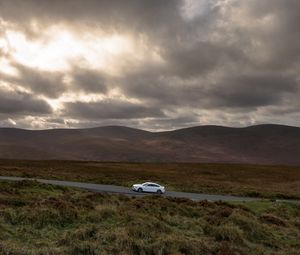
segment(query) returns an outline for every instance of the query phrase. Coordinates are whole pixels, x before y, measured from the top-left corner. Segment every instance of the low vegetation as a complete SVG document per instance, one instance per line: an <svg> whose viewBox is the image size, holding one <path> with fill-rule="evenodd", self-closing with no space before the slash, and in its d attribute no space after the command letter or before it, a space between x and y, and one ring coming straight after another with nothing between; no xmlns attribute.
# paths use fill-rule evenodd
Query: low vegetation
<svg viewBox="0 0 300 255"><path fill-rule="evenodd" d="M172 254L238 255L249 254L298 255L300 248L300 205L264 201L239 204L215 203L204 201L198 202L182 199L170 199L157 196L149 196L142 198L134 198L118 195L111 195L41 184L36 182L24 181L20 182L0 182L0 254L26 255L45 254Z"/></svg>
<svg viewBox="0 0 300 255"><path fill-rule="evenodd" d="M161 163L157 164L151 163L108 163L86 162L62 161L36 161L0 160L0 175L18 176L27 177L36 177L53 179L83 181L96 183L129 186L133 184L150 180L159 182L167 186L169 190L196 192L216 194L227 194L257 197L295 199L300 199L300 167L284 166L271 166L249 165L227 164L206 164L184 163Z"/></svg>

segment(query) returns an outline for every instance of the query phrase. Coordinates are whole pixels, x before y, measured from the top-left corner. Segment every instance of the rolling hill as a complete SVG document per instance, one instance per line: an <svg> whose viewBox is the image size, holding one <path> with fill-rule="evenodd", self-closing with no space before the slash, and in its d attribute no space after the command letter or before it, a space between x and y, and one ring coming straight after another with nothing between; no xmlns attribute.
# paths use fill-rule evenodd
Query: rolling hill
<svg viewBox="0 0 300 255"><path fill-rule="evenodd" d="M280 125L258 125L242 128L233 128L218 126L201 126L163 132L152 132L120 126L110 126L86 129L27 130L8 128L0 128L0 158L15 159L34 159L39 160L60 159L69 160L143 162L200 162L223 163L275 164L300 165L300 128Z"/></svg>

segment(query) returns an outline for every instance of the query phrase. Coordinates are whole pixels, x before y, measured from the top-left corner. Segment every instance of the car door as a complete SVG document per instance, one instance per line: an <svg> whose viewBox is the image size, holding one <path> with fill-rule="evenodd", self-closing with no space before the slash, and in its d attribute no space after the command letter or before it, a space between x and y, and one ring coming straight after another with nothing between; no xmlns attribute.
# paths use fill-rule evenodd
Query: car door
<svg viewBox="0 0 300 255"><path fill-rule="evenodd" d="M157 190L158 190L160 186L156 184L153 184L153 192L157 192Z"/></svg>
<svg viewBox="0 0 300 255"><path fill-rule="evenodd" d="M143 191L146 192L151 192L151 186L150 185L152 184L144 184L143 187Z"/></svg>
<svg viewBox="0 0 300 255"><path fill-rule="evenodd" d="M155 184L149 184L149 192L156 192L157 190L157 188Z"/></svg>

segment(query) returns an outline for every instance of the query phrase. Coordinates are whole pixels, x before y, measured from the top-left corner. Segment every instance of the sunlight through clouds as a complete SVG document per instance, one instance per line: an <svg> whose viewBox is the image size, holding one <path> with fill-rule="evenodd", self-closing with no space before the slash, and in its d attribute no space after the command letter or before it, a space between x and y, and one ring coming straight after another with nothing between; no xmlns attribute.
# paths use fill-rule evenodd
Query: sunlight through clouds
<svg viewBox="0 0 300 255"><path fill-rule="evenodd" d="M86 35L81 38L77 37L68 31L57 28L50 30L47 41L39 40L31 41L26 38L24 34L14 31L7 31L6 33L11 49L9 53L14 60L23 65L49 71L61 71L70 69L74 62L78 65L96 69L105 69L108 63L113 62L113 58L130 50L130 44L127 39L118 35L111 35L101 38L95 37L91 35Z"/></svg>
<svg viewBox="0 0 300 255"><path fill-rule="evenodd" d="M10 61L8 59L4 58L0 58L0 73L2 73L12 76L17 76L18 74L18 70L12 66Z"/></svg>

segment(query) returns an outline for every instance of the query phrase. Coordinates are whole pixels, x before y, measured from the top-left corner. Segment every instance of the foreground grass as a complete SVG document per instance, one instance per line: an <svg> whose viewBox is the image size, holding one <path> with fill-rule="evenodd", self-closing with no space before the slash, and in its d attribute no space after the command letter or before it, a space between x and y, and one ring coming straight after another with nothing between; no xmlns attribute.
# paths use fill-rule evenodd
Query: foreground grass
<svg viewBox="0 0 300 255"><path fill-rule="evenodd" d="M86 162L62 161L32 161L10 160L0 160L0 175L31 177L66 180L82 181L106 184L113 184L126 186L130 186L134 183L142 182L150 180L160 182L166 185L169 190L185 191L216 194L227 194L258 197L296 199L300 199L300 167L278 166L243 165L225 164L206 164L184 163L162 163L158 164L150 163L108 163Z"/></svg>
<svg viewBox="0 0 300 255"><path fill-rule="evenodd" d="M99 194L73 189L40 184L35 182L24 181L16 183L0 182L0 254L170 254L213 254L217 255L252 254L283 254L298 255L300 248L300 205L266 202L254 202L242 204L211 203L206 201L200 202L178 199L168 199L156 196L141 198L131 198L117 195Z"/></svg>

